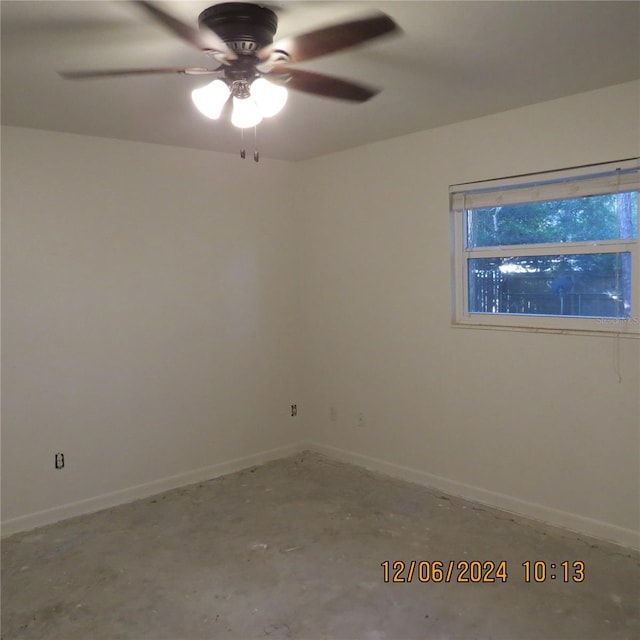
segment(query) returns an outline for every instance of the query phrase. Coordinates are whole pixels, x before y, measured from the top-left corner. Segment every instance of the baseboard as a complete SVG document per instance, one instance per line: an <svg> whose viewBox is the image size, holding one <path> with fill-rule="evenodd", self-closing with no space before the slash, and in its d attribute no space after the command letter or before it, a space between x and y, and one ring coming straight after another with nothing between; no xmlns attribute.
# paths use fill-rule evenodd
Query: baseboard
<svg viewBox="0 0 640 640"><path fill-rule="evenodd" d="M633 549L640 549L640 532L527 501L511 496L494 492L448 479L443 477L335 447L310 441L306 446L310 450L336 460L356 465L391 476L438 490L450 495L473 501L517 515L529 518Z"/></svg>
<svg viewBox="0 0 640 640"><path fill-rule="evenodd" d="M280 447L174 475L106 494L17 517L2 522L1 533L3 537L88 513L94 512L143 498L169 490L236 472L257 465L299 453L309 447L308 442Z"/></svg>
<svg viewBox="0 0 640 640"><path fill-rule="evenodd" d="M309 450L336 460L352 464L408 481L452 495L556 526L633 549L640 549L640 532L607 523L462 483L446 478L386 461L328 445L308 441L284 446L200 468L106 494L3 521L1 527L3 537L84 514L97 511L151 496L165 491L236 472L254 466Z"/></svg>

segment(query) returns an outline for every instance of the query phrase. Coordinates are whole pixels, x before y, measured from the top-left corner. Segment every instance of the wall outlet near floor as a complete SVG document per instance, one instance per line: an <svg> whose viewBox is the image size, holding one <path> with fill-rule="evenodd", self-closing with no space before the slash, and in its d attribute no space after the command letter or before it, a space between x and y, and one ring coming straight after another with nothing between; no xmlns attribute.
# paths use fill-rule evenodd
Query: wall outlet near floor
<svg viewBox="0 0 640 640"><path fill-rule="evenodd" d="M357 422L357 426L361 428L365 427L366 425L365 417L364 413L360 412L358 415Z"/></svg>
<svg viewBox="0 0 640 640"><path fill-rule="evenodd" d="M60 469L64 468L64 454L62 453L56 453L55 456L55 469Z"/></svg>
<svg viewBox="0 0 640 640"><path fill-rule="evenodd" d="M331 406L330 409L330 420L333 422L337 422L337 408L333 406Z"/></svg>
<svg viewBox="0 0 640 640"><path fill-rule="evenodd" d="M297 404L292 404L291 407L291 416L293 417L297 416Z"/></svg>

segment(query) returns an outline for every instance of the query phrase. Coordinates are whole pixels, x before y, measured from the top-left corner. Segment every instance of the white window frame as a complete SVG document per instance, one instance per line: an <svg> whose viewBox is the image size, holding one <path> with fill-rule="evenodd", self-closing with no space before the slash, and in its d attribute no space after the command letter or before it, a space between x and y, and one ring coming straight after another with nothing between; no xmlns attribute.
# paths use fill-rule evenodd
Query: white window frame
<svg viewBox="0 0 640 640"><path fill-rule="evenodd" d="M468 210L492 206L578 197L636 190L640 190L639 159L634 159L567 170L451 186L449 190L452 239L453 302L452 326L558 332L586 332L598 335L625 335L640 338L640 239L535 244L469 248L466 244L466 214ZM468 312L468 260L472 258L602 253L613 253L626 252L631 253L631 309L629 319L612 318Z"/></svg>

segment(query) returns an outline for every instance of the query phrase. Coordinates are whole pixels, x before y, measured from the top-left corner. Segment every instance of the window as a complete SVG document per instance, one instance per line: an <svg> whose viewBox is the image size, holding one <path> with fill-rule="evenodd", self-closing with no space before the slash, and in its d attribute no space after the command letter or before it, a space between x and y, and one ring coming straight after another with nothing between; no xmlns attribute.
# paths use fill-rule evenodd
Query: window
<svg viewBox="0 0 640 640"><path fill-rule="evenodd" d="M573 170L455 186L450 188L454 253L454 320L455 324L519 327L536 329L623 332L640 335L640 256L638 238L638 214L639 164L637 159Z"/></svg>

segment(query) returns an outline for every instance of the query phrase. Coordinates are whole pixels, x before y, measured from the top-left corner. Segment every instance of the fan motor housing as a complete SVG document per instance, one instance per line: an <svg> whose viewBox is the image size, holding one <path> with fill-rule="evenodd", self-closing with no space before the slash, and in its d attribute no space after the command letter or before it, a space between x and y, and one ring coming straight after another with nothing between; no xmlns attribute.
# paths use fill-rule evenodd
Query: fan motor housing
<svg viewBox="0 0 640 640"><path fill-rule="evenodd" d="M213 31L228 44L233 51L240 55L251 55L259 49L271 44L278 25L277 15L268 8L250 3L232 2L214 5L204 10L199 16L198 20L199 24Z"/></svg>

